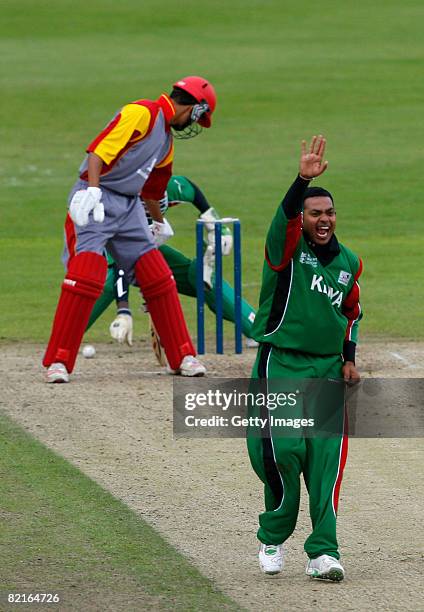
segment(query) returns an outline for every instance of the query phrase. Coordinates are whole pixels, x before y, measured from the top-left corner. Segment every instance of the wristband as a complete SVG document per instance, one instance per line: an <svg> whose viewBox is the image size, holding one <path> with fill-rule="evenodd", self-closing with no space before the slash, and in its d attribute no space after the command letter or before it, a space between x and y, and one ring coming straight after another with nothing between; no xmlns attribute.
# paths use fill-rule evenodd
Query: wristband
<svg viewBox="0 0 424 612"><path fill-rule="evenodd" d="M117 315L121 315L122 314L132 316L131 310L128 308L121 308L117 309Z"/></svg>
<svg viewBox="0 0 424 612"><path fill-rule="evenodd" d="M343 357L345 362L349 361L355 364L356 343L350 340L346 340L344 343L343 350Z"/></svg>

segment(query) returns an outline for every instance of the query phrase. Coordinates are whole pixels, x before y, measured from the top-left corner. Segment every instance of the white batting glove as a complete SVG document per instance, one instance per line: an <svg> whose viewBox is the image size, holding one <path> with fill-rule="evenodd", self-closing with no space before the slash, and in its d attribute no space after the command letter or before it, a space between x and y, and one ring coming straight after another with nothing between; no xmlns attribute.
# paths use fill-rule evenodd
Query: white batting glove
<svg viewBox="0 0 424 612"><path fill-rule="evenodd" d="M233 237L230 230L225 226L222 226L222 231L221 246L223 256L227 256L231 253L233 245ZM224 234L224 230L228 230L229 234Z"/></svg>
<svg viewBox="0 0 424 612"><path fill-rule="evenodd" d="M212 287L212 276L214 271L215 261L215 253L214 246L208 245L204 253L203 260L203 277L204 283L208 285L209 289L213 288Z"/></svg>
<svg viewBox="0 0 424 612"><path fill-rule="evenodd" d="M111 324L109 330L112 338L122 344L122 343L126 342L131 347L133 343L132 339L133 337L133 322L131 314L119 314L118 310L118 315Z"/></svg>
<svg viewBox="0 0 424 612"><path fill-rule="evenodd" d="M212 207L200 215L200 218L206 221L211 221L204 224L207 232L207 237L208 245L215 247L215 225L213 221L218 220L220 218L216 210ZM233 246L233 239L231 231L226 225L222 225L221 234L221 247L222 253L225 257L230 254Z"/></svg>
<svg viewBox="0 0 424 612"><path fill-rule="evenodd" d="M155 243L156 243L157 247L161 246L163 244L170 238L174 235L174 231L168 221L165 218L163 222L153 221L150 227L151 231L153 235Z"/></svg>
<svg viewBox="0 0 424 612"><path fill-rule="evenodd" d="M88 224L90 211L93 211L93 220L100 223L104 221L105 216L104 211L104 206L101 201L102 193L100 188L94 187L89 187L84 190L78 190L74 195L70 203L69 212L72 220L79 226L84 226Z"/></svg>

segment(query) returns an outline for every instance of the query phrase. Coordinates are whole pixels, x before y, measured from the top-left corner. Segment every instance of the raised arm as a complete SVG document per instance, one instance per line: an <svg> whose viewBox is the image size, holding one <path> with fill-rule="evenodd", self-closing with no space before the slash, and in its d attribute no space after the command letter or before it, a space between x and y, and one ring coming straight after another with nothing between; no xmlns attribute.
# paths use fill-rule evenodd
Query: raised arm
<svg viewBox="0 0 424 612"><path fill-rule="evenodd" d="M267 235L265 256L269 266L276 271L284 269L292 258L301 235L302 228L301 219L303 196L311 180L324 172L328 165L328 161L323 161L326 144L325 138L321 135L312 138L308 147L306 141L302 141L298 175L290 187L278 208Z"/></svg>

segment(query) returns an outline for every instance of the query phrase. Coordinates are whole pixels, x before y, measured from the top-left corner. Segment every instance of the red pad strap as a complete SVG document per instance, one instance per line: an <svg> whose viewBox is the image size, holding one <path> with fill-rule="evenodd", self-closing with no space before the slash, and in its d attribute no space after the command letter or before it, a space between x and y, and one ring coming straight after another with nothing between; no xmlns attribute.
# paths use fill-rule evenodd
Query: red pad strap
<svg viewBox="0 0 424 612"><path fill-rule="evenodd" d="M47 367L56 362L62 362L66 367L68 372L72 372L80 344L94 304L102 292L107 272L107 263L105 258L95 253L89 252L84 252L77 255L70 260L68 272L62 285L62 289L53 324L50 338L42 364Z"/></svg>
<svg viewBox="0 0 424 612"><path fill-rule="evenodd" d="M136 278L147 304L149 312L166 353L170 367L175 370L179 368L183 358L188 355L196 355L185 321L172 272L162 255L157 249L153 249L138 259L135 268Z"/></svg>

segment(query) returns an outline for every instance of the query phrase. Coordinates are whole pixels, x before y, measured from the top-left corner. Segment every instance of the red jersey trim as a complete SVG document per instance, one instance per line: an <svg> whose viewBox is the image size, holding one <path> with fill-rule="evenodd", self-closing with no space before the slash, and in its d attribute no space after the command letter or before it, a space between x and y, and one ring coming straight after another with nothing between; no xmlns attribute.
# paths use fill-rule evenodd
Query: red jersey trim
<svg viewBox="0 0 424 612"><path fill-rule="evenodd" d="M65 224L65 235L66 241L69 257L67 266L69 266L69 261L75 256L76 252L76 243L77 239L74 224L68 212L66 217Z"/></svg>
<svg viewBox="0 0 424 612"><path fill-rule="evenodd" d="M170 121L174 116L176 112L175 106L170 98L166 94L162 94L157 100L156 102L160 107L163 110L166 122L167 130L171 127L169 125Z"/></svg>
<svg viewBox="0 0 424 612"><path fill-rule="evenodd" d="M159 110L158 106L157 106L156 102L149 100L145 99L140 99L131 103L146 107L150 112L151 117L150 121L149 126L143 138L147 137L151 132L155 124Z"/></svg>
<svg viewBox="0 0 424 612"><path fill-rule="evenodd" d="M119 122L121 118L121 113L119 112L114 119L112 119L105 129L101 131L98 135L88 146L86 150L87 153L94 152L98 145L114 128Z"/></svg>
<svg viewBox="0 0 424 612"><path fill-rule="evenodd" d="M142 190L141 195L143 200L147 199L158 200L164 197L168 183L172 175L172 163L160 168L154 168L145 183Z"/></svg>
<svg viewBox="0 0 424 612"><path fill-rule="evenodd" d="M101 171L99 176L103 176L112 170L113 167L126 152L130 148L134 145L137 140L133 140L134 135L141 134L137 131L134 131L133 135L126 145L121 149L113 160L109 164L103 163ZM87 181L88 179L88 169L80 175L80 179Z"/></svg>
<svg viewBox="0 0 424 612"><path fill-rule="evenodd" d="M293 219L289 219L286 228L285 243L283 255L281 263L278 265L273 265L269 258L267 249L265 246L265 257L268 264L271 269L278 272L284 269L292 258L294 254L302 232L302 215L300 214Z"/></svg>
<svg viewBox="0 0 424 612"><path fill-rule="evenodd" d="M147 131L141 139L140 132L135 129L126 145L121 149L113 160L109 164L103 163L101 174L103 176L110 172L119 160L134 144L143 138L146 138L151 132L155 124L160 108L157 102L145 99L141 99L130 103L146 107L150 112L150 122ZM93 152L98 145L117 124L121 116L120 112L101 133L96 138L89 146L87 149L87 153ZM88 180L88 170L79 175L82 180Z"/></svg>
<svg viewBox="0 0 424 612"><path fill-rule="evenodd" d="M165 121L165 128L169 133L170 127L169 122L175 114L175 108L171 100L166 94L163 94L155 101L144 99L137 100L131 103L144 106L150 111L150 121L149 126L143 138L146 138L151 132L156 122L160 110L163 110ZM127 143L119 152L113 160L108 164L103 163L101 174L103 176L112 170L114 166L118 161L126 152L132 146L141 139L139 131L135 130ZM122 116L119 112L117 115L108 125L88 146L86 150L87 153L94 152L99 143L110 133L117 124ZM88 180L88 172L86 171L79 176L83 180Z"/></svg>
<svg viewBox="0 0 424 612"><path fill-rule="evenodd" d="M335 516L337 515L338 509L339 498L340 492L344 469L346 464L348 452L348 438L347 434L343 434L341 442L341 446L340 450L338 471L336 479L333 490L332 503Z"/></svg>
<svg viewBox="0 0 424 612"><path fill-rule="evenodd" d="M361 259L359 259L359 267L357 272L354 277L354 283L342 306L342 313L348 318L348 322L345 336L345 340L350 340L352 328L354 324L358 319L361 313L361 307L359 302L360 294L360 289L358 281L363 269L363 264Z"/></svg>

